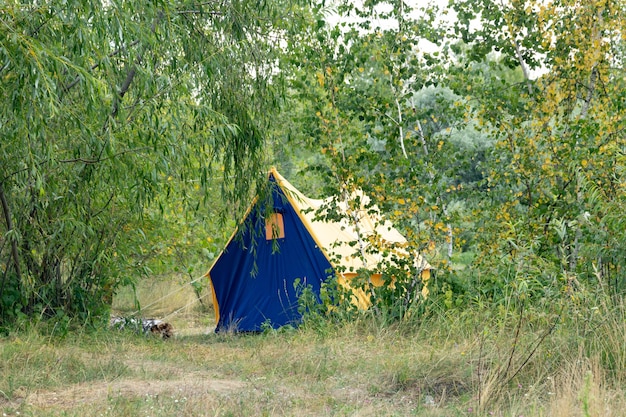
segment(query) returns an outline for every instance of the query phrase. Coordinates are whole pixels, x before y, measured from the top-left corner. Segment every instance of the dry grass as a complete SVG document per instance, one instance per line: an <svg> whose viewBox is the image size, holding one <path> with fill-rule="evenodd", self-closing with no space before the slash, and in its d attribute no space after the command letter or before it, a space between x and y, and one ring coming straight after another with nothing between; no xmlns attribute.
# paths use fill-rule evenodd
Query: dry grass
<svg viewBox="0 0 626 417"><path fill-rule="evenodd" d="M502 377L506 368L518 369L545 329L535 323L524 323L512 356L511 347L516 331L515 322L497 322L476 312L439 317L424 322L383 326L367 316L342 325L304 326L296 331L280 331L257 335L207 334L212 322L208 314L192 310L176 316L177 335L168 341L121 332L103 331L91 334L72 334L62 339L46 337L35 331L0 339L0 408L5 415L61 416L385 416L620 416L626 408L626 392L620 383L622 371L613 366L623 362L624 322L616 316L615 320L606 320L592 332L582 336L574 323L561 326L542 343L533 356L512 379Z"/></svg>
<svg viewBox="0 0 626 417"><path fill-rule="evenodd" d="M434 349L414 350L415 340L390 332L382 336L365 332L357 324L344 328L344 333L322 336L304 331L251 336L207 335L179 337L167 342L128 335L90 335L75 339L52 342L35 334L29 334L27 340L15 338L2 342L3 363L14 365L29 357L21 379L0 378L0 386L5 394L2 405L8 415L17 413L39 415L345 415L407 415L420 411L440 416L443 409L453 412L458 397L466 391L461 375L451 379L443 370L424 365L436 354ZM49 375L42 380L37 375L42 371ZM65 372L71 368L80 368L80 372Z"/></svg>
<svg viewBox="0 0 626 417"><path fill-rule="evenodd" d="M113 314L123 316L139 316L147 318L157 318L166 320L174 326L179 336L211 332L214 327L214 318L212 302L210 292L205 288L199 300L189 284L190 277L180 276L157 278L142 281L137 285L135 294L130 287L124 289L113 298Z"/></svg>

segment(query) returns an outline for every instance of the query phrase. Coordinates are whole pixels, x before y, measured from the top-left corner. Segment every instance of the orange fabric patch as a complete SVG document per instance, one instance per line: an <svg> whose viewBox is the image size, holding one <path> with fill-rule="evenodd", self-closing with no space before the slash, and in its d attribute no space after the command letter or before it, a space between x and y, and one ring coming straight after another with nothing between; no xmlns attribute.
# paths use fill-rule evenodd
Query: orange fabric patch
<svg viewBox="0 0 626 417"><path fill-rule="evenodd" d="M285 237L283 217L281 213L272 213L270 217L266 221L266 240L280 239Z"/></svg>

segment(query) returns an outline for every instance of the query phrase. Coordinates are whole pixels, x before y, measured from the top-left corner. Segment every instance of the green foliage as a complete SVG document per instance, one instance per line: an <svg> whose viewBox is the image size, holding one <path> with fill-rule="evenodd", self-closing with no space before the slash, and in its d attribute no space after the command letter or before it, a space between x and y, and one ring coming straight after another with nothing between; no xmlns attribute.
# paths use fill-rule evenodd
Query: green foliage
<svg viewBox="0 0 626 417"><path fill-rule="evenodd" d="M453 3L461 17L457 26L469 46L464 52L470 62L482 62L488 53L499 50L504 64L521 68L521 77L517 82L501 77L493 78L488 84L500 89L465 84L466 90L478 103L478 121L494 127L488 132L495 145L484 166L487 176L485 195L476 208L480 252L477 258L476 270L494 290L507 292L510 287L514 296L529 296L539 301L565 296L580 285L610 285L618 292L623 283L623 264L607 252L624 245L612 239L623 234L612 221L623 203L621 156L613 150L622 146L623 135L614 133L621 130L620 107L615 99L621 95L622 72L609 64L621 55L623 29L619 22L624 9L607 9L603 2L592 2L585 5L548 3L530 1L501 5L488 1L474 3L458 1ZM546 74L532 79L529 69L541 67ZM475 16L482 23L473 31L469 30L470 22ZM458 71L466 71L469 65L465 63ZM565 15L572 26L563 24ZM458 80L473 79L465 75Z"/></svg>
<svg viewBox="0 0 626 417"><path fill-rule="evenodd" d="M300 19L298 3L269 2L199 3L183 1L150 3L138 2L74 2L33 4L9 1L0 6L0 97L5 104L0 111L0 198L2 205L0 248L0 326L12 322L21 315L55 317L61 314L85 322L105 312L115 289L152 270L146 261L146 243L153 234L143 223L146 216L155 224L171 210L196 211L206 202L211 212L242 213L251 189L261 180L267 127L281 94L281 75L271 70L282 31L295 30ZM221 188L217 191L211 178L222 176ZM228 204L213 204L217 192Z"/></svg>
<svg viewBox="0 0 626 417"><path fill-rule="evenodd" d="M302 327L309 328L323 329L330 325L335 325L353 320L357 316L358 312L356 306L351 302L352 298L352 290L340 285L336 278L331 278L322 283L320 293L316 294L310 285L305 286L299 280L295 280L294 284L298 298L298 312L302 317Z"/></svg>
<svg viewBox="0 0 626 417"><path fill-rule="evenodd" d="M339 3L331 26L321 16L291 45L294 53L290 114L298 129L290 127L286 137L322 153L308 159L314 166L307 171L325 179L324 195L334 194L339 202L351 191L361 188L407 237L412 250L422 252L438 270L431 295L448 307L469 299L493 302L497 307L519 298L544 306L562 299L580 284L605 285L617 294L623 290L623 229L623 145L623 70L624 46L623 7L609 7L602 1L588 3L523 1L507 4L490 1L451 1L449 13L456 13L449 27L431 7L414 8L403 2ZM473 264L460 269L453 261L460 250L476 253ZM398 302L399 293L389 296Z"/></svg>
<svg viewBox="0 0 626 417"><path fill-rule="evenodd" d="M498 308L514 299L546 305L593 285L620 297L624 289L624 117L624 4L596 0L585 3L529 0L509 2L452 0L448 9L393 1L314 3L291 1L196 3L89 2L74 0L58 4L23 4L12 0L0 6L0 143L0 325L41 315L85 323L106 311L112 292L139 277L175 271L193 282L228 238L216 212L242 217L253 187L260 189L268 162L276 164L309 195L333 195L337 205L358 189L370 197L365 210L381 210L409 239L405 251L424 254L437 271L429 285L432 303L444 309L488 300ZM396 321L416 308L413 293L426 283L399 279L400 272L391 264L380 271L398 284L372 293L375 305ZM471 266L456 261L465 251L475 255ZM373 250L382 249L375 236L367 242ZM372 292L365 274L360 285Z"/></svg>
<svg viewBox="0 0 626 417"><path fill-rule="evenodd" d="M360 189L373 198L367 209L377 205L397 224L401 226L414 246L423 249L428 233L421 233L420 224L424 219L419 208L438 198L416 190L430 181L430 170L417 135L406 126L416 126L415 110L408 101L412 86L432 81L428 71L437 65L413 54L413 49L420 39L438 38L431 24L434 14L430 9L417 10L415 15L408 5L392 6L392 12L382 17L398 24L398 29L376 28L371 20L361 18L372 15L375 4L356 5L351 2L340 3L337 10L341 24L329 27L321 18L304 33L294 53L299 59L291 63L294 74L290 80L292 89L292 100L306 104L291 109L302 133L297 140L322 154L322 159L317 158L312 169L325 183L322 194L336 196L338 204L353 190Z"/></svg>
<svg viewBox="0 0 626 417"><path fill-rule="evenodd" d="M474 234L475 217L472 211L480 193L485 189L486 161L495 141L491 136L492 125L477 120L479 109L461 86L460 75L455 77L455 68L445 60L454 61L449 42L444 40L445 24L437 19L438 11L431 7L412 7L405 2L367 2L362 6L347 2L337 5L337 25L327 25L322 17L304 33L297 44L290 45L295 61L284 63L292 68L289 115L298 128L289 127L283 134L299 146L306 145L312 153L321 151L321 155L307 156L310 166L301 168L304 173L321 178L325 186L320 194L335 196L335 203L341 205L354 190L363 190L371 199L365 205L366 210L381 210L408 239L407 253L422 253L444 278L452 276L450 260L456 250L471 250L476 243ZM402 318L421 301L415 295L426 284L415 278L404 280L397 278L397 287L386 287L376 302L388 317ZM476 67L472 72L474 79L489 77L492 67ZM385 278L398 275L393 265L380 266ZM376 237L368 237L369 251L382 250ZM358 285L369 292L369 280L365 276ZM436 290L446 292L453 286L442 286ZM328 212L337 208L329 204ZM407 276L418 276L412 270Z"/></svg>

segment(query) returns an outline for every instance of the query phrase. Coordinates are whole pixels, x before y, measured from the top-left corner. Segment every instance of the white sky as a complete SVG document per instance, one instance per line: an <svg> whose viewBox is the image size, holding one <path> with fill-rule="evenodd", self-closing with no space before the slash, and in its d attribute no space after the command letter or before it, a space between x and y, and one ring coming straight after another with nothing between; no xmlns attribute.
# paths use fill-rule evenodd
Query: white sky
<svg viewBox="0 0 626 417"><path fill-rule="evenodd" d="M456 17L455 12L448 8L448 0L406 0L414 10L407 16L411 18L417 18L423 13L420 9L430 6L435 6L441 13L438 20L442 25L451 25ZM436 44L421 38L418 42L418 49L420 53L430 53L437 52L440 48ZM348 18L339 16L333 13L327 15L326 21L332 26L338 25L343 22L356 22L355 18ZM375 19L372 22L372 28L390 29L397 25L394 20ZM529 70L530 79L535 79L547 72L546 69ZM393 6L389 4L381 5L378 9L379 13L391 11ZM364 0L353 0L354 4L362 5ZM479 22L475 22L475 27L479 27ZM447 9L447 14L442 12Z"/></svg>
<svg viewBox="0 0 626 417"><path fill-rule="evenodd" d="M420 9L432 5L436 6L440 11L447 8L448 0L410 0L406 3L414 3L410 6L414 9L407 17L416 18L423 14ZM332 26L336 26L343 22L356 22L356 18L346 18L333 13L329 13L326 18L327 22ZM395 21L388 19L374 19L372 22L372 28L390 29L397 25ZM424 53L430 53L438 51L437 45L423 39L418 42L419 50ZM449 24L454 17L449 11L447 15L441 15L441 25ZM391 11L393 6L389 4L378 6L378 12L381 13ZM354 4L362 5L364 0L354 0Z"/></svg>

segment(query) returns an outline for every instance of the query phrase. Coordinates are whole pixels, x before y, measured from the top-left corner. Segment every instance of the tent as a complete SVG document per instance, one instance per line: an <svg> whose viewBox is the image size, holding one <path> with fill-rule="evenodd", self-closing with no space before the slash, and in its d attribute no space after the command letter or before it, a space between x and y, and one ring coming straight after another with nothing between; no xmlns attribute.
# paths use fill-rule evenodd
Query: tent
<svg viewBox="0 0 626 417"><path fill-rule="evenodd" d="M406 240L389 222L383 219L375 207L364 208L368 198L359 193L351 197L359 201L360 209L351 210L345 202L339 204L338 211L349 214L340 220L316 220L316 211L329 201L307 198L272 168L267 176L272 186L270 199L255 199L242 222L206 275L210 280L216 319L216 331L260 331L266 325L276 328L288 324L296 325L301 317L298 311L298 291L295 284L310 287L315 294L319 294L322 283L330 277L338 274L343 285L349 286L349 280L363 267L375 271L383 258L382 253L366 249L374 235L387 244L405 244ZM415 255L414 262L421 270L423 280L429 279L430 267L421 256ZM368 295L361 292L356 294L355 302L362 308L367 308L369 301ZM373 285L382 285L381 275L372 275Z"/></svg>

